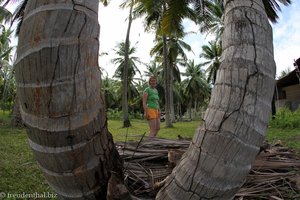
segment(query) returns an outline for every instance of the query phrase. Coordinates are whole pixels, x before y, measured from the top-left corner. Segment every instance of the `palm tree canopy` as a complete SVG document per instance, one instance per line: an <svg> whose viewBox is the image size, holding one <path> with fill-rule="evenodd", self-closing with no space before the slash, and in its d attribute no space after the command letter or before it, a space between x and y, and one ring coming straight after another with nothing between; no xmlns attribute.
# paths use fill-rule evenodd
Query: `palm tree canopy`
<svg viewBox="0 0 300 200"><path fill-rule="evenodd" d="M291 4L291 0L262 0L265 8L266 13L269 19L272 23L276 23L279 17L278 16L277 14L279 10L280 12L281 10L280 6L278 2L286 6L290 4Z"/></svg>
<svg viewBox="0 0 300 200"><path fill-rule="evenodd" d="M0 6L0 20L1 24L3 22L9 22L7 21L11 20L12 16L12 13L5 8L4 6Z"/></svg>
<svg viewBox="0 0 300 200"><path fill-rule="evenodd" d="M13 31L10 29L6 29L8 28L3 27L1 32L0 39L0 58L1 62L3 60L10 61L11 55L11 53L13 49L14 48L10 46L10 38L12 34Z"/></svg>
<svg viewBox="0 0 300 200"><path fill-rule="evenodd" d="M161 65L160 67L157 62L153 61L151 61L149 65L146 66L147 70L145 71L144 72L145 76L149 77L154 76L158 78L160 76L163 69Z"/></svg>
<svg viewBox="0 0 300 200"><path fill-rule="evenodd" d="M182 40L182 39L174 37L172 37L167 39L167 46L169 55L167 56L172 59L169 61L174 62L178 57L179 56L185 60L187 60L186 54L185 54L184 50L191 51L193 51L192 50L191 46ZM162 37L157 37L156 43L154 47L151 49L150 54L151 55L162 56L163 54L163 42Z"/></svg>
<svg viewBox="0 0 300 200"><path fill-rule="evenodd" d="M212 0L210 1L205 1L203 10L200 15L199 19L200 27L200 31L209 34L215 34L218 41L221 37L224 27L223 18L224 10L223 1L221 0Z"/></svg>
<svg viewBox="0 0 300 200"><path fill-rule="evenodd" d="M208 72L208 82L212 82L212 84L214 84L216 79L217 70L219 69L220 63L220 59L222 51L221 45L220 41L211 41L207 44L209 45L203 45L202 48L202 53L199 55L207 61L201 64L203 66L208 66L206 72Z"/></svg>
<svg viewBox="0 0 300 200"><path fill-rule="evenodd" d="M125 43L123 42L121 42L118 47L118 49L115 49L116 53L118 56L118 57L113 59L112 62L118 65L117 69L116 69L114 77L121 78L123 77L123 71L125 64ZM141 63L141 62L138 57L132 56L130 56L136 52L136 48L134 47L130 47L128 53L129 57L128 62L128 79L130 79L131 81L136 74L137 71L140 75L141 73L136 64L136 62Z"/></svg>
<svg viewBox="0 0 300 200"><path fill-rule="evenodd" d="M197 8L198 13L200 17L198 18L200 26L200 31L203 32L210 34L215 34L217 39L220 39L222 33L224 28L223 18L224 12L224 6L223 4L224 0L208 0L203 2L203 7L199 8ZM265 8L265 11L269 19L272 23L276 23L278 19L278 14L277 16L278 11L282 11L281 10L279 3L280 3L286 6L290 4L291 4L291 0L262 0L263 3Z"/></svg>
<svg viewBox="0 0 300 200"><path fill-rule="evenodd" d="M171 1L167 1L166 8L165 12L163 13L162 20L162 33L165 33L166 35L171 36L182 37L183 30L184 28L182 24L183 18L187 18L193 21L197 21L198 16L192 4L195 4L195 2L191 1L173 0Z"/></svg>
<svg viewBox="0 0 300 200"><path fill-rule="evenodd" d="M185 88L185 92L187 96L191 96L189 97L194 98L204 99L208 97L209 97L210 92L210 88L208 83L206 82L205 73L200 64L195 65L194 60L190 61L186 64L186 69L184 73L182 73L182 75L187 77L184 81Z"/></svg>

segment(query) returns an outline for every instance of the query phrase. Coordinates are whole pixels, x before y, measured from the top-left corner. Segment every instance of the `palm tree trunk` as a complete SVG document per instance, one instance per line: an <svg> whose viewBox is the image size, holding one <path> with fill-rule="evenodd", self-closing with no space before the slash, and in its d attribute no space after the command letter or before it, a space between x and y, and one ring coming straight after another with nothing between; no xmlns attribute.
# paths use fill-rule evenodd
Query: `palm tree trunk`
<svg viewBox="0 0 300 200"><path fill-rule="evenodd" d="M194 120L197 115L197 101L198 101L196 97L194 100L194 112L193 116Z"/></svg>
<svg viewBox="0 0 300 200"><path fill-rule="evenodd" d="M169 128L172 127L173 127L171 117L170 92L170 81L169 76L170 70L170 65L168 55L167 41L167 37L164 33L163 35L163 50L164 68L165 87L165 127ZM166 3L163 3L163 10L165 13L166 9Z"/></svg>
<svg viewBox="0 0 300 200"><path fill-rule="evenodd" d="M111 135L108 131L107 126L104 102L100 89L100 73L98 65L99 34L98 13L99 0L79 1L55 1L47 0L41 1L29 0L26 7L24 18L20 32L17 53L17 59L15 63L17 90L20 101L20 109L27 131L29 144L49 185L63 199L106 199L106 196L112 194L107 192L108 184L112 173L116 173L122 183L122 165Z"/></svg>
<svg viewBox="0 0 300 200"><path fill-rule="evenodd" d="M165 185L158 194L156 199L170 200L185 199L210 199L219 200L233 199L235 194L243 184L247 175L264 139L271 110L271 102L274 88L275 64L273 56L272 30L265 13L262 0L225 0L225 27L222 46L224 50L222 56L223 60L220 66L210 102L204 118L204 123L195 135L188 150L167 180Z"/></svg>
<svg viewBox="0 0 300 200"><path fill-rule="evenodd" d="M189 102L188 106L189 114L189 119L192 120L192 98Z"/></svg>
<svg viewBox="0 0 300 200"><path fill-rule="evenodd" d="M174 88L173 78L174 74L173 76L173 66L172 65L169 66L172 66L172 67L170 67L170 75L169 73L170 77L169 76L170 80L170 83L169 81L170 87L170 114L171 122L174 123L175 123L175 118L174 103L173 87Z"/></svg>
<svg viewBox="0 0 300 200"><path fill-rule="evenodd" d="M133 2L131 2L131 3L128 20L128 25L125 43L125 57L124 61L123 78L123 88L122 101L123 119L123 127L130 127L131 125L129 118L128 107L128 69L129 51L130 41L129 36L130 38L130 33L132 21L132 16Z"/></svg>
<svg viewBox="0 0 300 200"><path fill-rule="evenodd" d="M165 90L165 126L168 127L172 127L171 115L170 108L170 94L169 73L169 65L167 47L167 39L165 35L163 35L163 52L164 62L164 66Z"/></svg>

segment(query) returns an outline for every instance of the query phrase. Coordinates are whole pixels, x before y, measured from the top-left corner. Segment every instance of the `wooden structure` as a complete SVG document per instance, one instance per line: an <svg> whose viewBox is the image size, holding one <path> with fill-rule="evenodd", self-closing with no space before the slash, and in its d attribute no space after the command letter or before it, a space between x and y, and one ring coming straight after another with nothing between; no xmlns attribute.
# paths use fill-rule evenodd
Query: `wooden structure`
<svg viewBox="0 0 300 200"><path fill-rule="evenodd" d="M296 66L295 70L292 71L285 76L277 80L275 92L275 103L276 109L277 109L281 107L286 107L294 111L299 107L300 103L300 85L299 72L300 74L298 67Z"/></svg>

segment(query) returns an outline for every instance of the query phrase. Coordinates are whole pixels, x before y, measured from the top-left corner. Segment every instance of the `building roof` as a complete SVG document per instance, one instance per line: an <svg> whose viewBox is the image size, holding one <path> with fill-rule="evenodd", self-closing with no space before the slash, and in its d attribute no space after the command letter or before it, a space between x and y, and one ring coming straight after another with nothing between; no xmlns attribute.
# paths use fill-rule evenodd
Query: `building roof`
<svg viewBox="0 0 300 200"><path fill-rule="evenodd" d="M285 87L287 86L299 84L299 78L298 78L296 73L300 74L298 71L297 73L297 67L296 69L292 71L283 77L276 81L277 87Z"/></svg>

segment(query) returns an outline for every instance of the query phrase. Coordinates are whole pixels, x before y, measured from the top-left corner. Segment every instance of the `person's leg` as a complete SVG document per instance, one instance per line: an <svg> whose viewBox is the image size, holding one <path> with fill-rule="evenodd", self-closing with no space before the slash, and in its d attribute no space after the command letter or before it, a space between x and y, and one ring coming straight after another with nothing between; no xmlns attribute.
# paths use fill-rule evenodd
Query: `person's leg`
<svg viewBox="0 0 300 200"><path fill-rule="evenodd" d="M154 137L155 135L155 138L158 133L160 129L160 118L156 118L158 119L155 119L155 132Z"/></svg>
<svg viewBox="0 0 300 200"><path fill-rule="evenodd" d="M152 120L148 120L149 128L150 129L149 133L149 137L155 137L156 135L156 122L157 124L156 119L150 119Z"/></svg>

